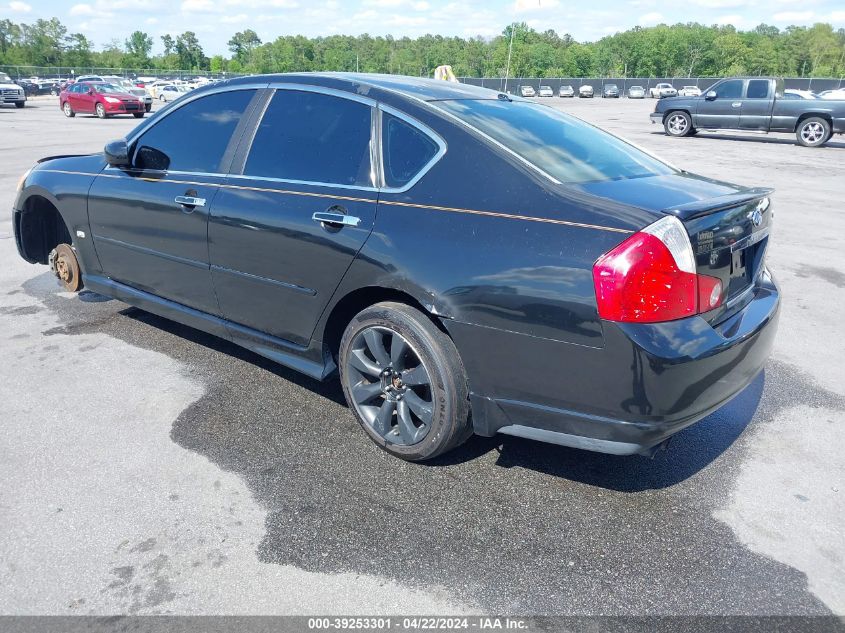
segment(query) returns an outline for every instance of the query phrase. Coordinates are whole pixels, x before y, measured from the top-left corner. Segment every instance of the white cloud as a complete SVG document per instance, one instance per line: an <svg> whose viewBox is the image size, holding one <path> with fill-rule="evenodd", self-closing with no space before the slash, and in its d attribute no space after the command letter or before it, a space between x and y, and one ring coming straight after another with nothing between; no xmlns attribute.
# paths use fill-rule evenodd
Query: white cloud
<svg viewBox="0 0 845 633"><path fill-rule="evenodd" d="M248 21L250 17L246 14L242 13L240 14L223 16L220 20L221 23L234 24L243 23Z"/></svg>
<svg viewBox="0 0 845 633"><path fill-rule="evenodd" d="M718 25L732 25L739 28L746 26L746 19L742 16L738 14L730 14L721 16L715 19L714 23Z"/></svg>
<svg viewBox="0 0 845 633"><path fill-rule="evenodd" d="M428 2L424 1L414 2L413 8L418 11L425 11L429 10L431 5Z"/></svg>
<svg viewBox="0 0 845 633"><path fill-rule="evenodd" d="M641 16L638 20L638 24L642 26L656 25L664 20L664 16L659 12L650 12Z"/></svg>
<svg viewBox="0 0 845 633"><path fill-rule="evenodd" d="M145 20L146 24L150 25L154 25L158 23L158 18L154 17L150 17Z"/></svg>
<svg viewBox="0 0 845 633"><path fill-rule="evenodd" d="M813 11L787 11L774 14L773 20L777 22L785 22L796 23L807 22L813 19L814 13Z"/></svg>
<svg viewBox="0 0 845 633"><path fill-rule="evenodd" d="M747 0L691 0L692 3L702 7L714 9L719 9L742 8L747 7L752 3Z"/></svg>
<svg viewBox="0 0 845 633"><path fill-rule="evenodd" d="M518 12L527 11L532 11L550 9L559 5L559 0L516 0L514 6L514 10Z"/></svg>
<svg viewBox="0 0 845 633"><path fill-rule="evenodd" d="M217 5L211 0L183 0L181 7L182 12L189 13L206 13L218 11Z"/></svg>
<svg viewBox="0 0 845 633"><path fill-rule="evenodd" d="M32 7L28 4L24 2L18 0L14 0L8 4L8 10L17 13L27 13L31 11Z"/></svg>
<svg viewBox="0 0 845 633"><path fill-rule="evenodd" d="M841 23L845 22L845 11L833 11L829 16L829 21L833 23Z"/></svg>
<svg viewBox="0 0 845 633"><path fill-rule="evenodd" d="M393 7L397 7L405 4L406 0L364 0L363 4L367 6L372 6L386 8Z"/></svg>
<svg viewBox="0 0 845 633"><path fill-rule="evenodd" d="M81 4L73 5L69 11L69 15L90 15L94 14L94 9L90 4Z"/></svg>

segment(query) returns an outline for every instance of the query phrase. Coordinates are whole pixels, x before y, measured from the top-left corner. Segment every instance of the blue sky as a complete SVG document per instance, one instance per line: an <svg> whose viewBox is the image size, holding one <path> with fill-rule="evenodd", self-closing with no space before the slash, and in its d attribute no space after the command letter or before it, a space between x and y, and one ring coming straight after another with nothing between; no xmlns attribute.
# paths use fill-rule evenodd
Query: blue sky
<svg viewBox="0 0 845 633"><path fill-rule="evenodd" d="M560 0L130 0L0 0L0 17L27 22L40 18L59 17L72 32L83 32L100 48L114 38L122 42L131 31L141 29L155 37L155 53L161 50L159 35L195 31L207 54L227 53L226 42L235 31L253 28L265 42L283 34L321 35L369 33L373 35L416 36L427 33L466 36L490 36L500 33L507 24L516 20L525 21L538 30L554 29L560 33L570 32L578 41L589 41L638 25L695 21L707 24L730 23L742 29L750 28L762 22L782 27L792 24L811 24L818 21L831 22L836 28L845 27L845 4L840 0L688 0L670 3L653 0L604 0L590 5Z"/></svg>

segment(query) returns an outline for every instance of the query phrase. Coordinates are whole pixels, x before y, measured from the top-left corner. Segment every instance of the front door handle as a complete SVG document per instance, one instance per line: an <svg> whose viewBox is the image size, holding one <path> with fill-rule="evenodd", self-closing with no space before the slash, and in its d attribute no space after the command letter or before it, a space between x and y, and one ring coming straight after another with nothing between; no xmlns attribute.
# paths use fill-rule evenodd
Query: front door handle
<svg viewBox="0 0 845 633"><path fill-rule="evenodd" d="M340 213L324 212L315 212L312 216L312 220L325 224L345 226L358 226L361 222L360 218Z"/></svg>
<svg viewBox="0 0 845 633"><path fill-rule="evenodd" d="M206 199L197 197L189 196L176 196L174 200L177 203L184 206L193 207L204 207L206 204Z"/></svg>
<svg viewBox="0 0 845 633"><path fill-rule="evenodd" d="M740 108L742 104L742 102L734 102L731 104L732 108Z"/></svg>

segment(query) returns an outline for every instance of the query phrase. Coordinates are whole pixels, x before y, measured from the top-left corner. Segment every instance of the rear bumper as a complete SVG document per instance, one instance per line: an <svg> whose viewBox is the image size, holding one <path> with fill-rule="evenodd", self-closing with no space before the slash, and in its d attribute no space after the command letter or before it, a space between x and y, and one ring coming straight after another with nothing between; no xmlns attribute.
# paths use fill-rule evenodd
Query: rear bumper
<svg viewBox="0 0 845 633"><path fill-rule="evenodd" d="M485 436L498 432L607 453L620 454L643 453L724 405L751 383L763 367L773 345L779 313L779 290L767 272L755 283L753 300L741 311L714 327L699 316L660 324L632 324L604 323L605 347L591 348L498 332L495 343L488 332L472 332L470 328L447 323L460 349L466 346L477 348L464 354L469 375L476 432ZM508 384L502 384L500 376L512 377Z"/></svg>
<svg viewBox="0 0 845 633"><path fill-rule="evenodd" d="M649 115L652 124L653 124L657 123L662 125L663 121L663 113L659 112L654 112Z"/></svg>

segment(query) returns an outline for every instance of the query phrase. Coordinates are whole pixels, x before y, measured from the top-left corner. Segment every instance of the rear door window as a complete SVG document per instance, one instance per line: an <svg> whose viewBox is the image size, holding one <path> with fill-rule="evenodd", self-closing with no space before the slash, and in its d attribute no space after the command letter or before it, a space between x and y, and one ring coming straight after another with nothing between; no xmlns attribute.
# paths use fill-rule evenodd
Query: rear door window
<svg viewBox="0 0 845 633"><path fill-rule="evenodd" d="M134 164L139 169L165 170L203 173L221 173L225 167L221 162L234 132L256 90L235 90L208 95L189 102L168 114L141 136L137 143Z"/></svg>
<svg viewBox="0 0 845 633"><path fill-rule="evenodd" d="M387 187L400 188L412 181L438 153L439 145L428 135L421 130L397 117L387 113L383 113L382 125L383 137L383 162L385 183Z"/></svg>
<svg viewBox="0 0 845 633"><path fill-rule="evenodd" d="M749 80L747 90L747 99L764 99L768 98L769 88L770 84L769 80Z"/></svg>
<svg viewBox="0 0 845 633"><path fill-rule="evenodd" d="M370 106L362 102L317 92L293 90L277 90L268 106L254 137L244 168L244 175L323 184L365 187L372 187L371 144L372 111Z"/></svg>

